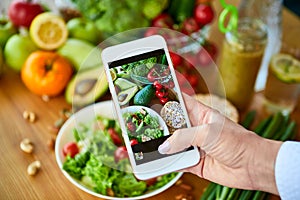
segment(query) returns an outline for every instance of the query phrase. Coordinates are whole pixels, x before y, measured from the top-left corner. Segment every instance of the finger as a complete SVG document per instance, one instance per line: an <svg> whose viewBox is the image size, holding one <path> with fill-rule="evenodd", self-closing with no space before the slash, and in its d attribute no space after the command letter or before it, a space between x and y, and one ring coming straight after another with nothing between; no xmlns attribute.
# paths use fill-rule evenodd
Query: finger
<svg viewBox="0 0 300 200"><path fill-rule="evenodd" d="M183 93L183 97L187 111L192 126L197 126L203 124L204 119L208 117L205 116L209 115L210 108L200 102L194 98L188 95Z"/></svg>
<svg viewBox="0 0 300 200"><path fill-rule="evenodd" d="M200 146L205 140L207 136L208 130L208 125L203 125L199 126L186 129L180 129L174 132L172 136L167 139L163 144L159 146L158 151L162 154L170 154L178 152L183 150L191 146Z"/></svg>

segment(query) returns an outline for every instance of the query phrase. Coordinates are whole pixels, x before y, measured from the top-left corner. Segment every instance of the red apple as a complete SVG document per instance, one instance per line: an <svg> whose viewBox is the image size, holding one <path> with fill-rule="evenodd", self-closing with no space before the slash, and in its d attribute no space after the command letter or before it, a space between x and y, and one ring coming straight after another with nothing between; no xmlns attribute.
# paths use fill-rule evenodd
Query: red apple
<svg viewBox="0 0 300 200"><path fill-rule="evenodd" d="M10 19L15 26L22 26L27 27L29 28L32 21L37 15L45 11L44 10L44 9L40 4L33 1L19 0L14 0L10 5L8 11L8 15Z"/></svg>

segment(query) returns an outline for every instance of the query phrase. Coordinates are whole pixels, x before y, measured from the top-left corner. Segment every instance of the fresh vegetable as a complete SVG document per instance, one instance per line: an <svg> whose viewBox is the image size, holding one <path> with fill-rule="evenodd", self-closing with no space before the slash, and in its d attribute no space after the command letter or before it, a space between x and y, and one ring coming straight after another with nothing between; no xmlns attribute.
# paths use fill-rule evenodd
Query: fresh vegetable
<svg viewBox="0 0 300 200"><path fill-rule="evenodd" d="M153 99L155 92L155 88L154 90L153 85L146 85L146 86L135 94L133 102L136 105L142 105L146 106L149 105L150 101Z"/></svg>
<svg viewBox="0 0 300 200"><path fill-rule="evenodd" d="M30 54L23 66L21 73L21 77L23 82L28 89L32 92L38 95L56 96L62 92L66 86L71 77L73 70L71 65L68 60L67 60L61 56L54 52L44 51L37 51Z"/></svg>
<svg viewBox="0 0 300 200"><path fill-rule="evenodd" d="M152 26L162 28L170 28L171 30L172 26L173 28L174 22L172 18L169 14L165 13L162 13L156 17L152 20Z"/></svg>
<svg viewBox="0 0 300 200"><path fill-rule="evenodd" d="M181 32L187 35L191 35L191 34L200 30L200 27L195 19L195 18L190 17L190 18L185 19L183 22L183 24Z"/></svg>
<svg viewBox="0 0 300 200"><path fill-rule="evenodd" d="M95 102L108 91L108 83L105 75L104 68L102 65L100 65L94 68L90 68L81 72L76 73L76 75L72 77L67 86L65 92L65 98L68 103L74 105L72 106L81 107Z"/></svg>
<svg viewBox="0 0 300 200"><path fill-rule="evenodd" d="M132 0L120 1L116 4L116 2L112 0L72 0L72 3L74 3L83 16L85 18L94 22L97 27L101 32L105 33L104 37L109 36L116 33L125 31L131 29L149 26L150 22L144 14L144 5L147 4L147 1ZM157 13L157 9L161 10L162 8L158 8L155 3L152 7L151 1L145 8L145 11L151 10L151 14L150 11L147 16L151 17Z"/></svg>
<svg viewBox="0 0 300 200"><path fill-rule="evenodd" d="M114 144L118 146L122 144L122 141L119 135L115 129L114 128L110 128L109 127L108 132L111 138L112 139Z"/></svg>
<svg viewBox="0 0 300 200"><path fill-rule="evenodd" d="M141 108L141 110L133 113L128 113L128 112L123 114L123 117L126 123L126 126L129 138L137 140L139 142L143 142L162 137L163 136L163 132L162 128L159 123L158 118L155 116L151 116L145 109Z"/></svg>
<svg viewBox="0 0 300 200"><path fill-rule="evenodd" d="M74 158L76 154L80 153L79 152L79 149L76 143L74 142L70 142L66 144L65 144L63 148L63 155L66 156L68 155L69 156L72 158Z"/></svg>
<svg viewBox="0 0 300 200"><path fill-rule="evenodd" d="M211 6L212 5L206 4L198 4L194 9L194 17L197 23L198 23L202 26L201 27L210 23L211 23L214 18L214 12Z"/></svg>
<svg viewBox="0 0 300 200"><path fill-rule="evenodd" d="M118 162L123 159L128 158L128 154L127 150L125 146L121 146L119 147L115 150L114 157L116 162Z"/></svg>
<svg viewBox="0 0 300 200"><path fill-rule="evenodd" d="M60 16L56 14L48 12L46 12L36 16L33 20L30 26L30 35L33 41L40 48L46 50L53 50L59 48L59 47L66 42L68 35L68 30L65 23L64 19Z"/></svg>
<svg viewBox="0 0 300 200"><path fill-rule="evenodd" d="M163 105L168 102L169 98L168 100L168 88L164 86L157 81L155 81L153 85L154 85L155 89L156 89L155 94L159 99L161 104L163 104Z"/></svg>
<svg viewBox="0 0 300 200"><path fill-rule="evenodd" d="M89 123L80 125L75 128L73 132L76 139L77 140L75 144L85 144L74 157L67 155L63 164L63 168L69 175L78 180L80 184L82 184L96 192L105 195L112 195L115 197L126 197L128 198L141 195L156 189L160 188L174 178L177 173L173 173L161 176L153 180L145 181L137 180L134 175L130 171L130 165L127 152L124 146L117 147L113 144L112 139L108 132L112 127L119 135L120 133L119 124L114 120L99 116L95 120ZM99 125L100 122L101 126L95 126L95 124Z"/></svg>
<svg viewBox="0 0 300 200"><path fill-rule="evenodd" d="M137 85L122 91L118 93L118 99L120 106L123 106L129 103L130 100L135 96L139 89Z"/></svg>
<svg viewBox="0 0 300 200"><path fill-rule="evenodd" d="M193 14L194 4L195 6L195 1L193 0L171 0L170 5L168 9L168 11L172 17L176 22L176 23L180 23L184 21L186 19L192 16Z"/></svg>
<svg viewBox="0 0 300 200"><path fill-rule="evenodd" d="M13 24L11 23L13 22L6 20L8 19L1 18L0 21L0 48L4 48L5 45L7 41L11 36L17 32L17 30Z"/></svg>
<svg viewBox="0 0 300 200"><path fill-rule="evenodd" d="M34 1L14 0L10 5L8 9L8 15L10 19L15 26L23 26L29 28L30 25L33 19L39 14L44 12L44 8L38 3Z"/></svg>

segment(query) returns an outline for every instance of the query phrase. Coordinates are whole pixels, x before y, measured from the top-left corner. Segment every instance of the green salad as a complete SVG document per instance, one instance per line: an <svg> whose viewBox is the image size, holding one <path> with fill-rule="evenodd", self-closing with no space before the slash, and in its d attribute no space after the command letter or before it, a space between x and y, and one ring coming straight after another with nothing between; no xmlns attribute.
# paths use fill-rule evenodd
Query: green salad
<svg viewBox="0 0 300 200"><path fill-rule="evenodd" d="M126 124L127 132L129 136L129 139L136 139L139 143L141 142L145 142L154 139L159 138L163 136L163 130L159 123L157 116L151 116L145 109L141 108L140 110L135 112L131 113L128 112L123 114L123 118L125 119Z"/></svg>
<svg viewBox="0 0 300 200"><path fill-rule="evenodd" d="M121 131L118 123L114 120L105 118L98 116L97 119L89 124L82 124L73 130L73 134L76 142L70 145L70 143L65 145L63 149L63 152L66 157L62 168L71 176L77 180L82 184L90 188L94 191L103 195L119 197L130 197L139 196L163 186L172 180L178 173L172 173L149 180L143 181L136 179L132 172L126 149L123 145L120 135ZM152 120L152 123L158 123Z"/></svg>

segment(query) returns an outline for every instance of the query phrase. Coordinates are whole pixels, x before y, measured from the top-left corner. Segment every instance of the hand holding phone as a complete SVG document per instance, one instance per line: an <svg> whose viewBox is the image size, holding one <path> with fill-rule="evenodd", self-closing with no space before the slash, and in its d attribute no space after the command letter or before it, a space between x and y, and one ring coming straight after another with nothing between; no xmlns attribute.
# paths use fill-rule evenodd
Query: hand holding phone
<svg viewBox="0 0 300 200"><path fill-rule="evenodd" d="M197 164L200 158L200 155L196 147L191 147L175 154L168 155L159 153L158 148L176 129L191 127L181 93L171 61L165 40L160 36L156 35L113 46L106 48L102 51L102 57L113 101L115 105L123 136L133 171L136 177L142 180L147 179L188 167Z"/></svg>

